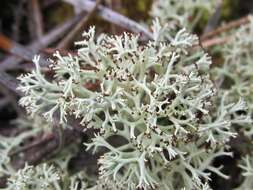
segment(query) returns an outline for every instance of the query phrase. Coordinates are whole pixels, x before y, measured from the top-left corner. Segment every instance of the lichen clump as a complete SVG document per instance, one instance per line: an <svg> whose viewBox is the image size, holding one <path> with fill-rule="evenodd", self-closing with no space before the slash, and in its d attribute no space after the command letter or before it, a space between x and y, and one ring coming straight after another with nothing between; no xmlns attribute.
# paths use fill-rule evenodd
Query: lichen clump
<svg viewBox="0 0 253 190"><path fill-rule="evenodd" d="M199 23L200 25L200 22L207 22L209 15L213 13L215 9L214 9L218 2L219 1L213 0L158 0L153 2L152 7L150 13L152 17L158 17L161 21L161 22L165 24L170 25L171 28L181 27L185 27L189 30L194 30Z"/></svg>
<svg viewBox="0 0 253 190"><path fill-rule="evenodd" d="M21 105L25 106L30 114L43 114L46 119L51 122L56 118L63 124L68 123L68 116L74 116L84 128L92 130L94 134L90 142L85 143L86 151L103 152L102 156L98 159L99 171L98 190L102 183L104 188L107 184L111 184L118 189L182 189L209 189L207 182L210 180L210 171L226 178L228 177L221 173L220 168L216 168L211 165L212 160L217 156L226 155L231 156L231 152L225 152L225 143L237 134L230 131L230 125L240 121L235 119L232 121L230 116L246 107L241 99L238 103L225 104L224 99L216 99L216 91L213 83L210 79L208 72L212 59L198 46L198 38L182 29L174 35L170 35L168 25L161 25L157 19L152 26L153 38L144 44L139 44L139 36L126 33L118 36L101 35L95 38L95 30L93 26L83 34L83 40L75 44L79 47L77 55L61 56L57 51L54 55L50 68L54 75L48 76L42 73L37 56L34 60L37 69L20 77L21 84L19 89L26 94L20 101ZM214 101L219 102L219 107L212 106Z"/></svg>

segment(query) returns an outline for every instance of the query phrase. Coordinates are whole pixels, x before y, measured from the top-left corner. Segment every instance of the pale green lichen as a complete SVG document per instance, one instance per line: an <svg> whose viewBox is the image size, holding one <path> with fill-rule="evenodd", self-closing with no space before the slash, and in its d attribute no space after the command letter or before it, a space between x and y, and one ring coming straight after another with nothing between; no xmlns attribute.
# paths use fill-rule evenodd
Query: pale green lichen
<svg viewBox="0 0 253 190"><path fill-rule="evenodd" d="M42 131L41 124L40 127L32 128L30 128L30 126L24 123L23 123L19 125L21 129L26 130L26 132L18 134L14 136L6 136L0 135L0 177L11 175L16 172L15 168L13 168L11 161L10 154L13 150L21 146L20 145L20 144L27 139L33 137ZM39 124L39 120L37 120L37 124Z"/></svg>
<svg viewBox="0 0 253 190"><path fill-rule="evenodd" d="M197 37L188 33L183 28L174 35L169 33L170 29L167 25L161 25L157 19L153 25L153 38L144 45L140 45L138 36L126 33L120 36L101 35L95 38L95 28L91 27L89 31L83 34L84 40L76 43L79 47L77 55L61 56L58 52L54 53L55 58L50 67L54 74L53 78L49 79L41 70L39 63L39 57L35 57L34 62L36 66L35 70L20 77L21 84L19 88L26 95L20 100L20 104L26 107L28 112L32 114L43 114L48 121L58 118L61 124L66 124L70 115L75 116L85 128L93 128L95 136L91 142L85 143L86 149L100 152L102 147L108 151L98 159L99 175L98 185L92 189L100 189L101 183L108 187L112 184L119 189L173 189L209 189L207 183L210 179L210 171L227 178L220 170L211 165L213 159L219 156L232 156L231 152L226 152L225 144L231 137L235 137L236 133L230 130L230 125L248 122L247 117L235 113L242 111L247 107L240 97L232 103L226 103L226 94L220 98L216 96L216 91L208 73L211 59L198 45ZM110 139L118 139L117 144Z"/></svg>
<svg viewBox="0 0 253 190"><path fill-rule="evenodd" d="M85 172L79 172L72 176L65 172L67 168L64 168L64 171L59 168L60 167L56 167L53 165L49 165L44 163L35 167L33 166L25 165L25 167L24 168L19 170L8 179L7 188L6 186L5 190L33 190L37 189L44 190L86 190L87 188L87 183L86 179L87 179Z"/></svg>
<svg viewBox="0 0 253 190"><path fill-rule="evenodd" d="M42 167L38 167L34 168L31 166L26 165L23 169L18 171L16 174L9 178L8 185L10 190L17 190L36 189L52 189L54 185L54 183L61 179L59 175L56 171L55 172L53 166L49 167L48 168L46 164L43 164Z"/></svg>
<svg viewBox="0 0 253 190"><path fill-rule="evenodd" d="M232 100L239 98L237 97L241 97L248 103L249 109L249 115L252 115L253 107L253 100L252 96L253 88L252 84L253 80L253 74L252 76L253 68L253 64L252 60L253 60L252 54L253 48L253 38L252 40L253 32L253 19L250 15L250 23L237 29L230 34L230 40L225 45L218 47L222 53L222 55L224 58L224 65L217 67L212 70L212 76L216 81L221 93L225 91L229 94L228 98Z"/></svg>
<svg viewBox="0 0 253 190"><path fill-rule="evenodd" d="M232 130L240 132L244 137L249 139L248 146L251 148L241 156L245 157L239 162L239 166L243 169L242 175L245 178L242 184L236 189L244 190L248 190L253 188L252 179L252 161L251 157L252 151L252 140L251 142L253 131L252 121L253 115L253 97L252 99L253 88L252 83L253 85L253 59L252 55L253 51L253 20L252 16L249 16L249 23L242 26L237 29L230 32L230 40L226 44L215 47L215 51L221 52L224 59L224 63L219 66L214 68L211 73L213 78L216 82L217 86L219 90L219 96L226 93L226 102L233 101L237 98L242 97L247 105L248 105L248 109L243 112L237 112L237 115L243 115L248 118L245 123L243 122L233 126ZM242 149L246 148L242 145L238 145Z"/></svg>
<svg viewBox="0 0 253 190"><path fill-rule="evenodd" d="M169 28L181 27L185 27L189 30L193 30L198 23L200 21L204 14L211 13L214 11L214 7L218 1L214 0L155 0L152 7L151 12L151 16L156 17L160 19L162 23L166 23L171 27Z"/></svg>
<svg viewBox="0 0 253 190"><path fill-rule="evenodd" d="M246 157L242 158L242 161L240 165L239 166L243 171L242 170L242 174L244 177L245 178L243 182L237 189L238 190L248 190L253 188L253 162L252 158L248 155Z"/></svg>

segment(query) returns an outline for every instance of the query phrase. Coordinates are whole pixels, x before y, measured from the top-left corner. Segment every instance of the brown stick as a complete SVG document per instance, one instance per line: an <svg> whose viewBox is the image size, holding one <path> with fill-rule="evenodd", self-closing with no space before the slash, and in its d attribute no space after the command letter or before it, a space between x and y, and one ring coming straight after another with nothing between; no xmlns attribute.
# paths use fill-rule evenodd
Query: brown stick
<svg viewBox="0 0 253 190"><path fill-rule="evenodd" d="M13 45L10 39L8 38L2 34L0 34L0 48L4 50L5 51L10 52L13 46Z"/></svg>
<svg viewBox="0 0 253 190"><path fill-rule="evenodd" d="M69 54L73 55L77 55L77 51L68 50L53 48L45 48L40 51L46 54L50 55L57 51L59 51L61 55L65 56Z"/></svg>
<svg viewBox="0 0 253 190"><path fill-rule="evenodd" d="M113 23L126 29L131 31L135 33L138 33L149 39L153 38L152 37L152 34L150 33L148 29L134 21L106 7L101 5L99 5L95 12L105 20L111 23ZM94 2L90 0L74 0L76 1L70 0L63 0L65 1L76 6L78 6L84 10L85 11L90 12L95 5L95 2Z"/></svg>
<svg viewBox="0 0 253 190"><path fill-rule="evenodd" d="M18 41L20 40L20 28L22 20L25 15L25 12L24 8L25 0L21 0L17 2L17 5L14 12L14 19L13 17L14 22L12 26L13 34L12 33L12 38L13 40Z"/></svg>
<svg viewBox="0 0 253 190"><path fill-rule="evenodd" d="M115 11L123 10L122 9L122 4L121 0L110 0L105 2L106 4L109 8L114 10ZM118 33L122 32L122 28L119 28L114 25L115 24L110 23L110 28L111 28L110 30L112 34L120 34Z"/></svg>
<svg viewBox="0 0 253 190"><path fill-rule="evenodd" d="M102 0L97 0L94 6L87 15L83 16L83 17L77 24L70 32L66 37L64 37L62 41L58 44L57 48L62 49L68 49L71 43L77 34L79 34L84 28L88 20L94 15L95 11L100 3L101 1Z"/></svg>
<svg viewBox="0 0 253 190"><path fill-rule="evenodd" d="M209 32L205 34L201 37L201 40L205 40L206 39L220 34L233 28L241 26L241 25L249 23L250 19L249 20L250 16L248 15L246 16L234 21L232 21L218 28L213 31Z"/></svg>
<svg viewBox="0 0 253 190"><path fill-rule="evenodd" d="M202 41L201 44L203 48L208 48L212 47L216 45L219 45L224 44L230 41L231 39L231 37L229 36L227 37L219 37L215 38Z"/></svg>
<svg viewBox="0 0 253 190"><path fill-rule="evenodd" d="M217 3L215 10L211 16L209 17L208 22L205 28L204 27L204 31L203 34L208 33L213 30L217 26L221 16L221 12L223 1L221 0L217 0L216 4Z"/></svg>
<svg viewBox="0 0 253 190"><path fill-rule="evenodd" d="M30 55L33 55L39 52L41 49L46 47L50 44L56 41L70 28L81 19L81 15L77 15L60 26L57 27L47 34L43 36L43 37L27 46L24 47L27 49L25 50L30 52ZM0 63L1 69L11 69L16 67L23 59L23 58L15 56L10 56ZM6 51L10 52L13 47L13 45L10 40L6 40L6 38L0 38L0 47L4 49Z"/></svg>
<svg viewBox="0 0 253 190"><path fill-rule="evenodd" d="M33 59L34 53L29 50L24 46L21 45L17 43L12 41L8 38L2 34L0 34L0 49L2 49L9 53L16 55L15 58L18 59L30 61ZM4 70L9 69L15 66L16 68L16 64L14 63L12 64L8 62L3 61L4 62L0 63L0 70ZM49 63L44 59L42 57L41 61L42 65L46 65ZM16 57L17 56L19 57ZM7 64L8 63L8 66Z"/></svg>
<svg viewBox="0 0 253 190"><path fill-rule="evenodd" d="M39 2L38 0L31 0L27 2L29 3L30 16L29 23L30 33L33 37L33 39L38 39L42 37L43 35L43 21L41 12Z"/></svg>

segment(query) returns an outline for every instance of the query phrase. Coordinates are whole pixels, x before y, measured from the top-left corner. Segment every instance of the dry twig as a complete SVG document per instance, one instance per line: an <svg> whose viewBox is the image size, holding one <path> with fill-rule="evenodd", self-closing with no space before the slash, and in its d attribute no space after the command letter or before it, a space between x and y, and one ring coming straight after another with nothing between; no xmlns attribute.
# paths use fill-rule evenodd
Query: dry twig
<svg viewBox="0 0 253 190"><path fill-rule="evenodd" d="M220 34L233 28L238 27L245 24L249 23L250 19L249 21L249 15L246 16L234 21L232 21L220 27L219 27L216 29L203 35L201 38L202 41L215 36Z"/></svg>
<svg viewBox="0 0 253 190"><path fill-rule="evenodd" d="M30 17L29 21L29 25L30 33L32 37L33 40L38 39L42 37L43 35L43 21L41 12L39 2L38 0L31 0L29 1L28 1Z"/></svg>
<svg viewBox="0 0 253 190"><path fill-rule="evenodd" d="M68 49L68 48L75 37L78 33L82 32L82 30L84 30L85 25L90 18L94 15L94 13L101 1L102 0L97 0L95 5L94 6L87 15L83 16L83 17L77 24L70 32L66 37L64 37L62 41L58 44L57 48L60 49Z"/></svg>
<svg viewBox="0 0 253 190"><path fill-rule="evenodd" d="M115 24L124 28L135 33L138 33L149 39L152 38L152 34L150 33L148 29L136 22L108 8L104 6L101 5L99 5L95 12L105 20L111 23ZM90 12L95 5L96 3L90 0L63 0L75 6L79 6L81 8L85 11Z"/></svg>
<svg viewBox="0 0 253 190"><path fill-rule="evenodd" d="M81 19L81 15L77 15L60 26L57 27L50 32L34 42L33 41L30 45L26 46L25 47L26 50L32 52L29 54L33 55L39 52L39 50L40 50L46 47L50 44L56 41L68 30L76 23ZM23 58L15 56L10 56L0 63L1 70L2 69L3 70L15 68L19 63L23 61ZM10 43L10 40L6 40L6 38L0 38L0 48L2 48L7 51L10 52L13 47L14 44Z"/></svg>
<svg viewBox="0 0 253 190"><path fill-rule="evenodd" d="M24 18L25 12L24 8L25 0L21 0L17 2L19 3L18 4L14 13L14 22L12 26L13 33L12 35L12 39L18 41L20 40L20 28L22 21L23 16Z"/></svg>
<svg viewBox="0 0 253 190"><path fill-rule="evenodd" d="M10 40L10 39L2 34L0 34L0 49L2 49L9 53L14 54L12 55L18 56L17 59L25 60L30 61L33 59L34 55L34 53L28 49L26 47L19 44ZM12 68L15 68L17 65L13 63L13 64L8 63L9 62L2 61L4 62L0 63L0 70L4 70ZM47 65L47 61L42 58L41 61L42 65ZM7 66L7 63L9 64ZM8 58L7 59L8 61Z"/></svg>
<svg viewBox="0 0 253 190"><path fill-rule="evenodd" d="M214 13L210 16L207 24L205 28L204 27L204 31L203 34L208 33L214 29L218 24L221 14L222 4L223 3L222 0L218 0L217 3L216 9L215 9Z"/></svg>
<svg viewBox="0 0 253 190"><path fill-rule="evenodd" d="M201 46L204 48L208 48L212 47L216 45L219 45L224 44L230 41L231 37L229 36L227 37L219 37L205 40L201 42Z"/></svg>

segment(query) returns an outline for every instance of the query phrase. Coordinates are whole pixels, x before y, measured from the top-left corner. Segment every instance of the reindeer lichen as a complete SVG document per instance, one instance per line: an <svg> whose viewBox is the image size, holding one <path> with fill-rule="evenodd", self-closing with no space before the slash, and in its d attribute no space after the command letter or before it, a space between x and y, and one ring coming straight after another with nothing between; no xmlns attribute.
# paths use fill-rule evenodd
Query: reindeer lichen
<svg viewBox="0 0 253 190"><path fill-rule="evenodd" d="M187 27L188 30L193 30L204 15L213 12L215 5L218 1L208 0L156 0L158 1L154 1L151 12L152 17L157 17L164 23L168 24L171 28L175 28L176 26L183 27Z"/></svg>
<svg viewBox="0 0 253 190"><path fill-rule="evenodd" d="M103 188L111 185L118 189L182 189L209 189L210 172L213 172L225 178L229 177L220 171L222 167L216 168L211 164L214 158L221 156L232 156L225 146L229 139L236 136L235 132L230 130L231 124L244 122L248 118L235 113L244 110L246 106L243 100L239 98L229 103L225 102L226 94L221 98L217 97L216 89L209 75L209 67L212 63L210 57L198 45L198 38L182 29L174 35L169 33L170 29L169 25L162 25L155 19L152 30L154 38L143 44L139 44L139 36L126 33L122 35L105 35L95 36L95 28L92 27L82 35L84 39L76 44L79 48L77 55L61 56L57 51L51 61L50 70L55 74L51 78L42 72L39 63L39 57L35 57L34 62L37 68L31 72L20 77L21 84L19 88L25 95L20 101L31 115L42 114L51 123L56 116L62 125L67 126L69 116L74 116L85 129L90 129L94 131L94 136L90 142L85 143L87 151L92 150L96 152L106 149L107 151L98 159L99 173L98 183L93 189L101 189L100 184L104 184ZM231 120L231 115L236 116Z"/></svg>

